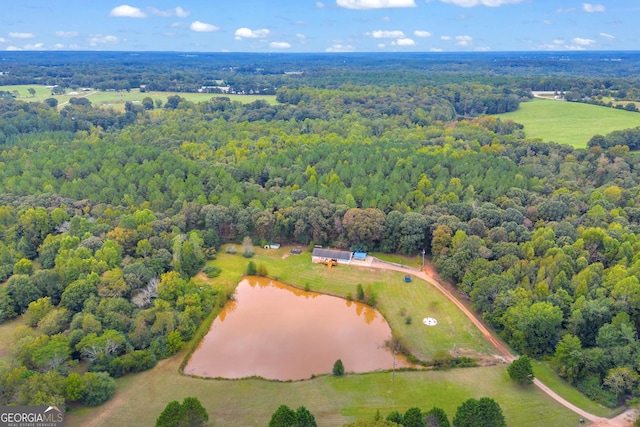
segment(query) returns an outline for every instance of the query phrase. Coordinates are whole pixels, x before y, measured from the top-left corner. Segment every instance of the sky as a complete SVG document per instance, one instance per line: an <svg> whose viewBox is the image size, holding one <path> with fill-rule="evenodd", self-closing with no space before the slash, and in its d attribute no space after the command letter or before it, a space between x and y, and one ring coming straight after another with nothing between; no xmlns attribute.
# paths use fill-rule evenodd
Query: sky
<svg viewBox="0 0 640 427"><path fill-rule="evenodd" d="M197 52L430 52L489 51L640 50L638 22L640 15L640 0L599 0L595 3L558 0L222 0L0 0L0 50L174 51Z"/></svg>

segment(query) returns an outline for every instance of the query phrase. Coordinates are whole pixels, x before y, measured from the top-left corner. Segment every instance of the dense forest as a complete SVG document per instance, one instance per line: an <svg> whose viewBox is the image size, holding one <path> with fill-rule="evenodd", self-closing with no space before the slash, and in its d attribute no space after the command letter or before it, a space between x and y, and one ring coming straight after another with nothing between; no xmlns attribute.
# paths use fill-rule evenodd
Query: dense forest
<svg viewBox="0 0 640 427"><path fill-rule="evenodd" d="M484 80L444 83L450 64L428 84L398 83L396 74L376 85L370 81L383 78L380 68L344 84L327 70L312 84L273 85L278 102L274 106L260 100L246 105L223 97L196 104L174 95L161 103L128 104L124 113L96 108L84 101L61 107L4 98L0 100L0 274L0 322L22 315L26 325L17 329L12 363L0 365L0 404L24 404L82 402L93 406L111 397L114 377L149 368L179 350L214 306L225 304L227 296L189 281L224 243L243 241L330 245L339 248L409 254L430 253L441 275L456 284L491 326L519 352L535 357L551 357L559 374L592 398L612 407L640 391L640 343L636 337L640 321L640 183L638 178L637 129L593 138L586 150L526 139L520 125L490 115L515 109L530 97L522 82L540 77L519 75L494 85ZM19 68L9 70L10 79L47 79L36 63L19 77ZM72 66L52 67L48 70L85 86L97 81L79 81ZM72 368L86 359L90 372L79 376ZM86 65L78 67L78 77L92 74ZM603 85L609 77L585 77Z"/></svg>

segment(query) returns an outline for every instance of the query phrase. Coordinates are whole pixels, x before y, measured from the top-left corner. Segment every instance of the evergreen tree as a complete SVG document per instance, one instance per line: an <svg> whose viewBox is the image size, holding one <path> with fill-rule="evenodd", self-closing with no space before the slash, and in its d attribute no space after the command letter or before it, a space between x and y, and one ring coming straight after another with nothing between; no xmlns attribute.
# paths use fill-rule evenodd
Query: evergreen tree
<svg viewBox="0 0 640 427"><path fill-rule="evenodd" d="M272 415L271 419L268 425L270 427L292 427L296 421L296 413L290 408L286 405L280 405L277 409Z"/></svg>
<svg viewBox="0 0 640 427"><path fill-rule="evenodd" d="M478 400L471 398L462 403L457 409L453 422L454 427L506 427L506 422L499 404L491 398L485 397Z"/></svg>
<svg viewBox="0 0 640 427"><path fill-rule="evenodd" d="M532 364L531 366L531 361L527 355L524 355L519 358L515 360L509 365L508 370L509 375L511 379L519 383L524 384L531 384L534 378Z"/></svg>
<svg viewBox="0 0 640 427"><path fill-rule="evenodd" d="M343 363L339 358L334 364L333 369L332 371L334 376L340 376L344 375L345 371Z"/></svg>
<svg viewBox="0 0 640 427"><path fill-rule="evenodd" d="M318 427L314 416L304 406L300 406L296 411L296 427Z"/></svg>
<svg viewBox="0 0 640 427"><path fill-rule="evenodd" d="M450 423L447 415L445 411L438 407L434 407L424 414L424 425L427 427L450 427Z"/></svg>
<svg viewBox="0 0 640 427"><path fill-rule="evenodd" d="M177 401L170 401L167 405L156 421L155 427L175 427L179 426L181 414L181 404Z"/></svg>

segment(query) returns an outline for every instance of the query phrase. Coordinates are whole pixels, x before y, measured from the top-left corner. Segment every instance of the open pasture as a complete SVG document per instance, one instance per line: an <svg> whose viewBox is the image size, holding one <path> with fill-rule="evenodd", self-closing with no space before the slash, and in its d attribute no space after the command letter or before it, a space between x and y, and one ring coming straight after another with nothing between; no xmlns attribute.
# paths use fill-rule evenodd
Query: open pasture
<svg viewBox="0 0 640 427"><path fill-rule="evenodd" d="M227 97L234 101L240 102L245 104L253 102L257 100L263 100L271 104L277 104L275 96L271 95L246 95L224 94L191 93L175 92L160 92L154 91L142 92L138 89L133 89L129 92L123 91L97 91L93 90L87 91L67 89L66 95L52 95L51 90L41 85L13 85L9 86L0 86L0 91L6 91L18 94L16 99L27 102L41 102L48 98L54 98L58 100L60 106L64 106L73 97L85 97L91 101L94 107L111 108L118 111L124 111L126 102L141 103L144 98L149 97L155 101L160 100L163 106L166 102L168 97L178 95L191 102L204 102L209 100L214 97ZM29 94L29 88L36 90L34 95ZM76 94L70 95L73 91Z"/></svg>
<svg viewBox="0 0 640 427"><path fill-rule="evenodd" d="M535 99L529 102L521 103L518 111L497 115L501 118L511 119L518 123L523 124L525 133L528 138L539 138L545 142L555 142L561 144L567 144L577 148L585 148L591 137L597 134L604 135L616 130L620 130L640 126L640 113L580 103L539 99Z"/></svg>
<svg viewBox="0 0 640 427"><path fill-rule="evenodd" d="M459 369L448 371L384 372L339 377L325 376L303 381L278 382L255 379L233 380L208 380L189 377L177 373L184 352L164 361L152 370L118 379L116 396L98 408L73 408L64 421L66 426L152 425L170 400L180 401L189 396L197 396L209 414L211 424L221 426L265 426L278 405L285 404L293 408L303 405L313 413L319 426L336 427L359 418L372 418L378 409L383 416L394 410L404 411L412 406L427 410L434 406L443 407L451 420L457 407L466 399L490 396L500 404L509 426L533 427L542 425L565 426L579 426L578 416L553 401L536 387L525 387L514 384L508 377L505 366Z"/></svg>

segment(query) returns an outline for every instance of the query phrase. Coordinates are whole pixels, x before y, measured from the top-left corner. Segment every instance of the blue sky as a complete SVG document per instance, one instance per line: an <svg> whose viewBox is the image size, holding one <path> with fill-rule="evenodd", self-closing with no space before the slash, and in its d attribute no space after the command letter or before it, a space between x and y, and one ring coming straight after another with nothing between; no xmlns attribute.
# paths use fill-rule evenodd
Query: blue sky
<svg viewBox="0 0 640 427"><path fill-rule="evenodd" d="M133 51L265 52L375 52L592 50L640 50L640 33L638 29L640 0L603 0L592 3L576 1L530 0L235 0L4 0L0 14L0 50L98 50Z"/></svg>

